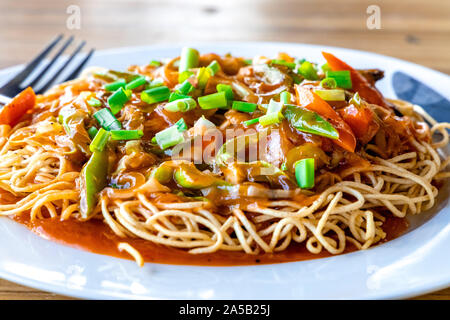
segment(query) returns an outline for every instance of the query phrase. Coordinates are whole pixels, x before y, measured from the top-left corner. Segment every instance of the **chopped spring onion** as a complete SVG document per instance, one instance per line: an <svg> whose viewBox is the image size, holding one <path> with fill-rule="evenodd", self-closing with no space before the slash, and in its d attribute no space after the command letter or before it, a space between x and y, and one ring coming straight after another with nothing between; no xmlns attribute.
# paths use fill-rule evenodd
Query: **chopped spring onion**
<svg viewBox="0 0 450 320"><path fill-rule="evenodd" d="M117 114L124 106L126 102L130 100L131 94L131 90L125 90L121 87L116 91L108 98L107 102L113 114Z"/></svg>
<svg viewBox="0 0 450 320"><path fill-rule="evenodd" d="M257 108L257 104L253 103L246 102L240 101L233 101L232 105L232 109L243 112L254 112Z"/></svg>
<svg viewBox="0 0 450 320"><path fill-rule="evenodd" d="M296 64L292 62L288 62L284 60L278 59L273 59L272 61L271 59L271 64L275 64L285 66L291 69L294 69L296 66Z"/></svg>
<svg viewBox="0 0 450 320"><path fill-rule="evenodd" d="M164 150L168 148L176 145L183 142L184 138L183 133L179 131L179 130L176 124L162 131L158 132L155 136L155 141L162 150Z"/></svg>
<svg viewBox="0 0 450 320"><path fill-rule="evenodd" d="M134 89L138 87L147 83L146 77L145 76L141 76L137 78L128 83L125 87L125 89L130 90Z"/></svg>
<svg viewBox="0 0 450 320"><path fill-rule="evenodd" d="M172 92L169 97L169 100L168 101L170 102L181 99L190 98L191 98L190 96L182 94L180 94L176 92Z"/></svg>
<svg viewBox="0 0 450 320"><path fill-rule="evenodd" d="M100 128L89 146L91 152L98 151L103 151L103 150L106 145L108 141L110 136L110 132L105 130L102 128Z"/></svg>
<svg viewBox="0 0 450 320"><path fill-rule="evenodd" d="M150 61L149 66L156 67L158 67L162 65L160 61L155 60L151 60L153 61Z"/></svg>
<svg viewBox="0 0 450 320"><path fill-rule="evenodd" d="M153 80L146 86L146 89L151 89L165 85L164 84L164 83L163 79L159 78L157 78Z"/></svg>
<svg viewBox="0 0 450 320"><path fill-rule="evenodd" d="M283 91L280 95L280 102L284 103L282 104L287 104L291 103L291 97L292 97L291 93L287 91Z"/></svg>
<svg viewBox="0 0 450 320"><path fill-rule="evenodd" d="M268 105L267 109L266 114L276 113L277 112L281 112L283 108L283 102L277 102L273 99L271 99Z"/></svg>
<svg viewBox="0 0 450 320"><path fill-rule="evenodd" d="M358 92L357 91L351 99L350 98L349 104L352 104L356 106L360 106L361 104L361 98Z"/></svg>
<svg viewBox="0 0 450 320"><path fill-rule="evenodd" d="M95 127L90 127L87 132L88 132L89 135L91 139L93 139L97 133L98 131L99 130Z"/></svg>
<svg viewBox="0 0 450 320"><path fill-rule="evenodd" d="M315 90L314 92L320 97L324 100L329 101L345 101L345 94L344 90L340 89L331 89L327 90Z"/></svg>
<svg viewBox="0 0 450 320"><path fill-rule="evenodd" d="M253 62L252 59L245 59L243 60L246 65L252 65Z"/></svg>
<svg viewBox="0 0 450 320"><path fill-rule="evenodd" d="M211 129L216 128L215 124L209 120L204 117L206 116L202 115L194 124L194 128L200 128L204 127L208 129Z"/></svg>
<svg viewBox="0 0 450 320"><path fill-rule="evenodd" d="M225 93L227 100L233 100L234 96L234 94L231 86L229 85L223 84L219 84L216 86L217 92L225 92Z"/></svg>
<svg viewBox="0 0 450 320"><path fill-rule="evenodd" d="M194 73L190 71L184 71L180 73L179 74L178 80L180 84L181 83L182 83L194 75Z"/></svg>
<svg viewBox="0 0 450 320"><path fill-rule="evenodd" d="M123 79L120 79L120 80L107 84L104 85L104 88L105 90L110 92L118 90L120 88L125 87L126 83L127 82Z"/></svg>
<svg viewBox="0 0 450 320"><path fill-rule="evenodd" d="M111 135L111 139L114 140L135 140L140 139L143 135L143 131L141 130L112 130L110 131Z"/></svg>
<svg viewBox="0 0 450 320"><path fill-rule="evenodd" d="M184 47L181 52L181 54L179 62L179 73L181 73L188 70L192 68L196 68L198 66L199 60L199 52L196 50L192 48L186 47Z"/></svg>
<svg viewBox="0 0 450 320"><path fill-rule="evenodd" d="M220 92L204 96L198 98L198 102L199 106L203 109L209 109L222 108L227 106L227 103L226 94L224 91Z"/></svg>
<svg viewBox="0 0 450 320"><path fill-rule="evenodd" d="M334 78L325 78L320 82L320 86L323 88L330 89L335 89L337 86L337 84Z"/></svg>
<svg viewBox="0 0 450 320"><path fill-rule="evenodd" d="M342 70L340 71L327 71L326 73L326 77L329 78L334 78L338 87L346 89L350 89L352 88L352 84L350 72L349 70Z"/></svg>
<svg viewBox="0 0 450 320"><path fill-rule="evenodd" d="M205 88L208 81L211 76L211 75L207 68L203 67L201 68L199 68L196 75L197 81L197 87L201 89L203 89Z"/></svg>
<svg viewBox="0 0 450 320"><path fill-rule="evenodd" d="M109 109L105 108L98 110L93 116L105 130L119 130L122 128L121 124L114 116Z"/></svg>
<svg viewBox="0 0 450 320"><path fill-rule="evenodd" d="M97 99L92 97L93 98L90 98L87 102L88 105L92 107L98 107L102 106L102 102L101 101Z"/></svg>
<svg viewBox="0 0 450 320"><path fill-rule="evenodd" d="M180 84L177 90L176 89L177 93L178 93L182 95L186 95L191 92L194 88L192 84L187 80L184 81L184 82Z"/></svg>
<svg viewBox="0 0 450 320"><path fill-rule="evenodd" d="M302 188L306 189L314 187L314 177L315 171L314 166L315 166L314 162L314 158L305 158L307 159L302 159L296 162L294 166L295 168L295 174L297 182L300 188Z"/></svg>
<svg viewBox="0 0 450 320"><path fill-rule="evenodd" d="M184 119L182 118L179 119L181 120L178 120L175 124L180 132L183 132L187 130L188 128L186 123Z"/></svg>
<svg viewBox="0 0 450 320"><path fill-rule="evenodd" d="M232 85L233 90L237 93L239 97L244 98L253 93L252 92L252 91L243 85L237 82L233 82Z"/></svg>
<svg viewBox="0 0 450 320"><path fill-rule="evenodd" d="M258 123L260 118L253 118L255 119L248 120L243 122L244 125L247 126L248 126Z"/></svg>
<svg viewBox="0 0 450 320"><path fill-rule="evenodd" d="M322 65L321 68L324 74L325 72L325 75L328 71L332 71L333 70L329 67L328 63L326 63Z"/></svg>
<svg viewBox="0 0 450 320"><path fill-rule="evenodd" d="M312 63L308 62L309 61L304 61L300 66L298 70L299 73L304 77L309 80L317 80L318 78L317 72Z"/></svg>
<svg viewBox="0 0 450 320"><path fill-rule="evenodd" d="M147 102L145 103L151 104L164 101L169 99L170 94L170 90L168 87L164 86L159 86L161 87L158 87L146 90L141 93L141 97L142 101Z"/></svg>
<svg viewBox="0 0 450 320"><path fill-rule="evenodd" d="M220 69L220 64L215 60L214 60L206 67L209 72L210 72L211 76L214 76L221 68Z"/></svg>
<svg viewBox="0 0 450 320"><path fill-rule="evenodd" d="M259 123L263 126L265 127L266 126L279 123L284 119L284 117L281 112L272 112L260 117L259 119Z"/></svg>
<svg viewBox="0 0 450 320"><path fill-rule="evenodd" d="M192 98L188 96L187 98L178 99L168 103L164 106L165 109L172 112L186 112L195 108L197 105L196 101Z"/></svg>

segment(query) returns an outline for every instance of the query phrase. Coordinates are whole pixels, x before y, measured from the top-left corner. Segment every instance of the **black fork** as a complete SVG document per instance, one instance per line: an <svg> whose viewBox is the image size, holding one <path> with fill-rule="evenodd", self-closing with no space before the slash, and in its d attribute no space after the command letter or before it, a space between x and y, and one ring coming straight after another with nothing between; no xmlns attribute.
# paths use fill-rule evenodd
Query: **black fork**
<svg viewBox="0 0 450 320"><path fill-rule="evenodd" d="M10 98L15 96L25 88L24 83L30 75L40 64L58 43L63 39L63 35L58 35L47 47L30 62L26 66L23 70L19 73L2 87L0 89L0 103L7 104L10 100ZM48 74L50 69L73 41L75 39L71 36L56 53L54 56L31 82L30 82L25 86L31 86L36 93L40 94L46 91L55 81L61 73L61 72L65 70L73 59L80 53L81 49L85 46L86 42L82 41L76 48L64 63L51 77L48 81L38 86L42 81L43 77ZM68 81L74 79L79 74L94 52L92 48L83 59L62 82Z"/></svg>

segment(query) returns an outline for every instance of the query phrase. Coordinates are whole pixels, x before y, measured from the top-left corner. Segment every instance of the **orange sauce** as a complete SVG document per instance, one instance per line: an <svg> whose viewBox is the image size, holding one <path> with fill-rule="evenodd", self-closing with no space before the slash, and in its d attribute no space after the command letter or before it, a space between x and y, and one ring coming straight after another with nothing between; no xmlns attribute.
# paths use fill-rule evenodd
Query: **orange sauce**
<svg viewBox="0 0 450 320"><path fill-rule="evenodd" d="M72 247L95 253L128 259L132 259L130 255L125 252L120 252L117 248L118 243L127 242L138 250L142 255L145 261L155 263L181 265L226 266L268 264L307 260L333 256L324 250L319 254L312 254L305 248L305 244L291 244L284 252L274 253L265 253L257 255L250 255L240 252L219 251L211 254L189 254L186 250L168 247L150 242L142 239L130 238L121 238L115 235L108 226L100 220L90 220L86 222L82 222L72 219L63 222L58 219L38 219L31 222L27 213L22 215L13 217L14 220L26 226L32 231L45 238ZM397 237L404 233L408 227L407 220L388 216L383 227L388 236L384 242ZM356 247L348 243L344 253L355 251Z"/></svg>

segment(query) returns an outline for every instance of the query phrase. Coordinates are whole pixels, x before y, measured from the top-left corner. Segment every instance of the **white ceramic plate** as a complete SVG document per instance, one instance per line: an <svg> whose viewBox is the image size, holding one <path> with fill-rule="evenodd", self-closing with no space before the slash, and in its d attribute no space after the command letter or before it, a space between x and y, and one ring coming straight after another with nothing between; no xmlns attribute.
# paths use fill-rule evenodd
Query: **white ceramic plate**
<svg viewBox="0 0 450 320"><path fill-rule="evenodd" d="M444 288L450 286L450 207L448 203L449 188L445 187L441 192L439 204L430 212L414 217L409 232L399 238L368 250L317 260L269 265L234 267L204 267L161 265L148 263L141 269L132 261L94 254L63 246L38 237L24 227L5 218L0 218L0 277L29 286L70 296L98 299L103 298L160 299L360 299L405 298ZM339 48L299 44L277 43L223 43L191 44L202 52L231 53L241 56L252 57L258 54L272 56L281 51L313 61L323 62L320 51L325 50L333 53L357 68L373 67L385 70L385 78L377 84L386 97L395 97L391 84L391 77L394 71L402 71L421 80L450 100L450 78L446 75L414 64L381 55ZM144 64L153 59L177 56L183 44L173 46L154 46L108 50L96 53L88 64L123 70L130 64ZM0 72L0 82L7 79L20 69L16 67Z"/></svg>

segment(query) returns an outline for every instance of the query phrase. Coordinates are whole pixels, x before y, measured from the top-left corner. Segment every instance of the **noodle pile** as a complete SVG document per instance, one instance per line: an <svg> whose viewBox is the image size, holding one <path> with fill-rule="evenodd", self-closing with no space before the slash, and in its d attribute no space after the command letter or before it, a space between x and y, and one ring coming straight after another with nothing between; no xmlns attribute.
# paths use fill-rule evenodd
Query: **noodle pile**
<svg viewBox="0 0 450 320"><path fill-rule="evenodd" d="M409 142L409 151L386 159L381 147L369 142L360 153L371 165L352 166L338 172L326 172L316 177L316 190L303 192L303 202L292 199L269 199L231 207L225 212L206 199L192 199L188 201L168 201L163 195L172 193L169 188L136 172L133 186L123 189L105 188L99 195L99 202L91 219L101 219L119 236L125 239L119 245L119 249L127 251L142 265L143 261L138 252L126 242L126 238L139 238L167 246L186 249L193 254L213 253L219 250L230 251L240 251L250 254L269 253L283 251L292 243L303 243L310 253L319 253L324 250L332 254L341 254L350 242L358 249L366 249L387 237L383 227L387 214L401 218L409 214L418 214L434 207L438 193L437 184L450 176L448 169L450 158L445 155L443 149L448 145L450 124L436 122L419 107L400 101L392 101L416 122L430 122L433 127L424 129L424 136L440 136L440 141L431 143L422 137L411 135ZM0 181L2 201L0 205L0 215L7 216L29 214L31 220L38 219L82 220L80 213L80 164L70 160L76 149L67 136L62 125L55 121L54 113L66 102L68 96L76 97L90 85L86 79L78 79L55 88L39 98L33 113L39 116L29 117L12 128L1 126Z"/></svg>

